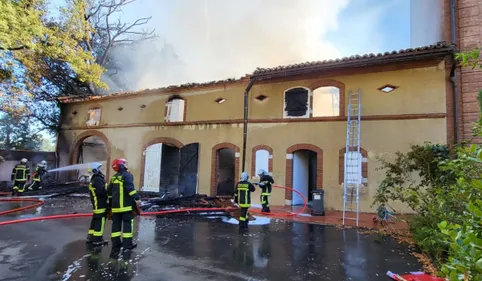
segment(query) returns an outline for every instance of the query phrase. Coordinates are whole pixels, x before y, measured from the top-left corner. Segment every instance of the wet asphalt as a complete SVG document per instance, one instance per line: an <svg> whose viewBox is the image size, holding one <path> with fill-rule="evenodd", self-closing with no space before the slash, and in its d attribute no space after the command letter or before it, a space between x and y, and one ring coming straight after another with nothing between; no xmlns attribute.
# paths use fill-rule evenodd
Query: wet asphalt
<svg viewBox="0 0 482 281"><path fill-rule="evenodd" d="M238 225L228 224L220 218L178 217L136 218L135 231L138 247L132 251L121 254L118 259L110 259L111 245L98 249L91 249L84 243L90 219L86 218L32 222L5 226L0 226L0 280L171 280L181 281L202 280L218 281L233 280L361 280L391 280L385 275L388 270L400 273L420 270L420 266L407 247L390 238L371 234L361 234L355 229L339 229L332 226L314 225L273 220L268 225L251 225L245 234L238 233ZM0 217L0 221L47 215L90 211L90 202L85 198L59 198L47 199L43 207ZM23 206L24 203L0 203L0 210ZM105 239L110 237L111 221L106 224Z"/></svg>

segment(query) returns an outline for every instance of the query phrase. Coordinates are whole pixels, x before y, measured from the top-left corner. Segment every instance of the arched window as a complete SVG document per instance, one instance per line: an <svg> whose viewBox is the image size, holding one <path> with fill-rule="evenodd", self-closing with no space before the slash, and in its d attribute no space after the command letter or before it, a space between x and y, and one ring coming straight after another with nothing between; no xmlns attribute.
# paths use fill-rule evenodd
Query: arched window
<svg viewBox="0 0 482 281"><path fill-rule="evenodd" d="M253 147L252 151L251 168L251 176L256 178L258 170L262 169L270 173L272 173L273 165L273 149L270 147L266 145L258 145L254 147Z"/></svg>
<svg viewBox="0 0 482 281"><path fill-rule="evenodd" d="M88 119L86 123L87 126L96 126L100 125L101 117L101 108L97 107L93 108L90 108L88 111Z"/></svg>
<svg viewBox="0 0 482 281"><path fill-rule="evenodd" d="M360 148L360 152L362 159L361 173L362 179L362 185L363 183L366 187L367 186L368 180L368 166L367 155L368 155L366 150L362 148ZM344 180L345 157L345 155L346 147L345 147L339 150L339 184L343 184ZM351 154L357 154L356 150L353 148L349 150L350 155ZM351 159L355 158L357 156L352 156L354 157L348 157ZM351 162L346 165L351 165Z"/></svg>
<svg viewBox="0 0 482 281"><path fill-rule="evenodd" d="M165 121L168 122L182 122L184 121L185 113L185 101L182 97L178 96L172 96L168 101L166 104L166 108Z"/></svg>
<svg viewBox="0 0 482 281"><path fill-rule="evenodd" d="M317 117L340 116L340 89L336 87L330 86L325 87L320 87L313 90L313 98L312 113L313 111L312 117Z"/></svg>

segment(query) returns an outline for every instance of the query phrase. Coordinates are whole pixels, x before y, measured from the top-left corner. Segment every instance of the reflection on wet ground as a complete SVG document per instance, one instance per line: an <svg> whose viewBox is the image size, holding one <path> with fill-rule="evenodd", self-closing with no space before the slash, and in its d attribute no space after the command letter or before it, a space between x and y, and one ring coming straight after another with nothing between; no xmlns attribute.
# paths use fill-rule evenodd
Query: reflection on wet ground
<svg viewBox="0 0 482 281"><path fill-rule="evenodd" d="M406 247L389 238L380 239L375 235L360 234L354 229L340 230L334 227L277 221L261 226L250 226L248 234L238 234L237 225L223 223L220 219L186 218L142 218L136 220L136 234L139 239L137 248L115 260L109 258L110 246L103 247L100 252L88 249L84 241L89 223L89 218L36 222L4 226L0 232L0 280L212 280L362 280L388 280L385 274L388 270L402 272L419 270L420 266L410 254ZM2 220L22 217L87 211L89 207L88 199L56 198L48 201L41 209L25 215L13 214L8 218L2 216ZM110 237L110 221L106 229L105 238Z"/></svg>

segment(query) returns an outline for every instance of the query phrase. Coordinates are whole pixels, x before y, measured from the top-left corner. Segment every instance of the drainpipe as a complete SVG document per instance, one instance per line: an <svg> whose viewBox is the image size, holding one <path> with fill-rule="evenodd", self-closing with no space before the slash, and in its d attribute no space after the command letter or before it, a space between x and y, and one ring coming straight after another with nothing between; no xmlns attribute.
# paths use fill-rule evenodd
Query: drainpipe
<svg viewBox="0 0 482 281"><path fill-rule="evenodd" d="M455 57L456 53L456 29L455 0L451 0L451 18L450 22L451 26L451 40L454 47L453 52L453 62L451 74L450 78L452 83L454 96L453 97L454 119L454 144L458 144L458 118L459 108L458 103L459 97L458 86L457 63L457 61Z"/></svg>
<svg viewBox="0 0 482 281"><path fill-rule="evenodd" d="M243 136L243 145L242 172L245 172L246 152L247 135L248 123L248 116L249 96L249 92L256 81L256 78L251 78L250 82L246 88L244 92L244 123L243 127L244 131Z"/></svg>

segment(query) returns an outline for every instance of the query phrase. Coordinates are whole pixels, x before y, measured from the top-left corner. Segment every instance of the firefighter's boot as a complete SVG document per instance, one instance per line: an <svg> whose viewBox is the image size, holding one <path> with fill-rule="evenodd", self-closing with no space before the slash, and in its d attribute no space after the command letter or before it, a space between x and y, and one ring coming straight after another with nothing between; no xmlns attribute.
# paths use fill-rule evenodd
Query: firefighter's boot
<svg viewBox="0 0 482 281"><path fill-rule="evenodd" d="M131 250L137 247L137 244L133 242L128 243L130 242L126 243L123 243L126 245L123 245L124 250Z"/></svg>
<svg viewBox="0 0 482 281"><path fill-rule="evenodd" d="M92 234L88 234L86 240L86 244L90 244L93 243L93 235Z"/></svg>
<svg viewBox="0 0 482 281"><path fill-rule="evenodd" d="M96 240L92 241L92 245L96 247L99 247L108 245L109 243L108 241L101 239L100 240Z"/></svg>

